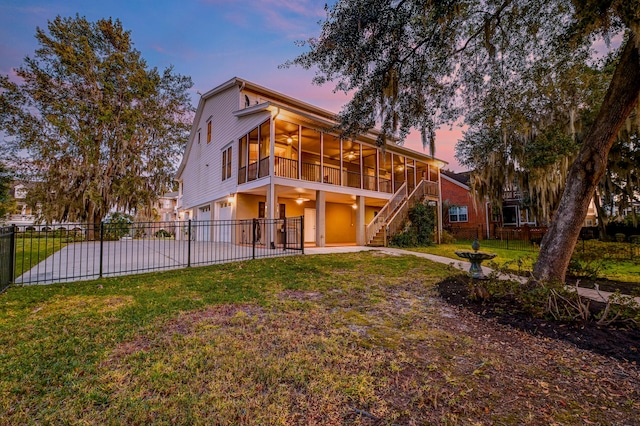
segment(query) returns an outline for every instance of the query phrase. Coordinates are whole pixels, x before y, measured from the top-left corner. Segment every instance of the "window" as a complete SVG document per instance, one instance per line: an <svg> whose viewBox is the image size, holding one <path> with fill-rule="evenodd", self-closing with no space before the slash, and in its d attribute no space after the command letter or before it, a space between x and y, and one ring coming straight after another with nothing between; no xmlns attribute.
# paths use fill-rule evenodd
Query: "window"
<svg viewBox="0 0 640 426"><path fill-rule="evenodd" d="M200 129L198 129L197 136L197 143L200 144L201 140L201 133Z"/></svg>
<svg viewBox="0 0 640 426"><path fill-rule="evenodd" d="M227 149L223 150L222 157L222 179L223 181L231 177L231 173L232 169L231 170L232 158L232 147L228 147Z"/></svg>
<svg viewBox="0 0 640 426"><path fill-rule="evenodd" d="M212 128L212 123L210 119L207 123L207 143L209 143L211 142Z"/></svg>
<svg viewBox="0 0 640 426"><path fill-rule="evenodd" d="M449 210L449 220L451 223L458 222L467 222L468 220L467 206L463 206L461 207L451 207Z"/></svg>

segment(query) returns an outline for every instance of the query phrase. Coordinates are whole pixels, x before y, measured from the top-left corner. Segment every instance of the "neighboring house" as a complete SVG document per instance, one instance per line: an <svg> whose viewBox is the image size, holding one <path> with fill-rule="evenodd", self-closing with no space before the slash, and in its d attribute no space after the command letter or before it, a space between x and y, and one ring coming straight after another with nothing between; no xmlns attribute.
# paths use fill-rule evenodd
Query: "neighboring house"
<svg viewBox="0 0 640 426"><path fill-rule="evenodd" d="M81 227L75 224L55 222L50 224L44 223L38 223L36 220L38 211L33 209L29 204L27 200L29 188L29 183L14 182L10 190L10 195L16 200L16 207L14 212L6 217L4 221L4 225L15 225L19 227L21 231L29 230L30 231L52 231L56 230L77 231L81 231Z"/></svg>
<svg viewBox="0 0 640 426"><path fill-rule="evenodd" d="M177 208L178 194L178 191L166 193L159 197L154 207L156 212L158 221L163 222L168 222L177 220L178 216Z"/></svg>
<svg viewBox="0 0 640 426"><path fill-rule="evenodd" d="M475 201L470 186L470 172L456 173L449 171L443 170L441 174L441 182L443 206L443 227L448 230L463 230L467 233L477 232L478 236L486 238L491 230L492 218L487 215L487 211L490 211L490 206L487 202L480 203Z"/></svg>
<svg viewBox="0 0 640 426"><path fill-rule="evenodd" d="M394 199L393 206L401 209L414 189L421 193L420 201L440 206L440 168L447 163L389 142L384 151L375 146L377 132L370 132L355 139L342 139L329 129L336 124L335 114L239 78L233 78L201 96L186 149L176 177L179 184L178 207L179 219L210 220L295 217L304 215L304 242L320 246L331 244L367 244L388 225L394 210L387 204ZM207 234L197 238L208 240L221 237ZM224 234L225 241L234 241L238 236Z"/></svg>
<svg viewBox="0 0 640 426"><path fill-rule="evenodd" d="M506 188L503 192L502 209L492 206L488 201L480 202L476 200L471 192L469 171L458 173L442 170L442 198L445 210L443 214L443 228L450 230L474 230L478 230L478 234L486 238L494 237L497 229L521 228L525 226L537 227L541 225L531 213L529 209L523 206L523 193L515 187ZM597 222L595 204L591 201L583 226L588 227L595 226Z"/></svg>

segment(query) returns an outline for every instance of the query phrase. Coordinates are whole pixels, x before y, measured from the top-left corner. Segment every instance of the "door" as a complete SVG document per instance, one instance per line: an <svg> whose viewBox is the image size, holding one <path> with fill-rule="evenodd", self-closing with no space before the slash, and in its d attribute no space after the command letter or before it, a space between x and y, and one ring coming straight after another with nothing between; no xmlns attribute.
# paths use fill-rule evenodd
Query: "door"
<svg viewBox="0 0 640 426"><path fill-rule="evenodd" d="M217 210L215 226L214 231L214 241L219 242L231 242L231 236L233 224L231 223L232 217L232 203L226 202L216 203Z"/></svg>
<svg viewBox="0 0 640 426"><path fill-rule="evenodd" d="M211 231L210 233L211 223L211 210L210 206L200 207L198 211L196 241L210 241Z"/></svg>
<svg viewBox="0 0 640 426"><path fill-rule="evenodd" d="M311 243L316 242L316 209L304 208L304 242L307 243L307 242Z"/></svg>

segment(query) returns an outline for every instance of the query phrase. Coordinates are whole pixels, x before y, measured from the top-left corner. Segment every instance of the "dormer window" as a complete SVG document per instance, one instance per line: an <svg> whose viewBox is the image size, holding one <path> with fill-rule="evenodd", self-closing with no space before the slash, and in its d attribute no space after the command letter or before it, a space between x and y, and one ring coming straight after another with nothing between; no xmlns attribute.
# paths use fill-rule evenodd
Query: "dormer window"
<svg viewBox="0 0 640 426"><path fill-rule="evenodd" d="M249 107L250 105L250 100L248 96L246 95L244 95L245 103L245 108Z"/></svg>

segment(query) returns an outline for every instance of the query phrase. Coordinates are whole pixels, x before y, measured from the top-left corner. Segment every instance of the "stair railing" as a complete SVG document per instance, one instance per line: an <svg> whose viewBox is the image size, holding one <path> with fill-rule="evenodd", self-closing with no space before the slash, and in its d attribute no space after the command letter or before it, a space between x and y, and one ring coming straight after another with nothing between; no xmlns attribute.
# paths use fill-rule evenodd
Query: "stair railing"
<svg viewBox="0 0 640 426"><path fill-rule="evenodd" d="M437 195L437 183L424 180L422 180L407 198L405 203L399 208L387 222L387 235L392 236L400 232L403 225L408 218L408 211L418 203L423 201L426 195ZM434 188L436 191L434 194Z"/></svg>
<svg viewBox="0 0 640 426"><path fill-rule="evenodd" d="M366 227L366 243L369 244L380 230L384 226L385 226L389 217L395 213L395 209L403 202L407 195L407 186L405 181L387 203L378 213L370 223Z"/></svg>

